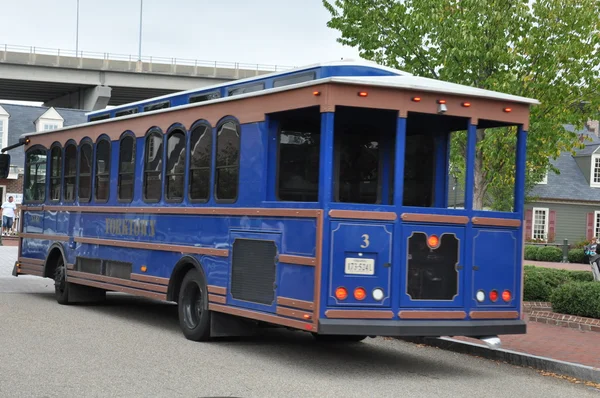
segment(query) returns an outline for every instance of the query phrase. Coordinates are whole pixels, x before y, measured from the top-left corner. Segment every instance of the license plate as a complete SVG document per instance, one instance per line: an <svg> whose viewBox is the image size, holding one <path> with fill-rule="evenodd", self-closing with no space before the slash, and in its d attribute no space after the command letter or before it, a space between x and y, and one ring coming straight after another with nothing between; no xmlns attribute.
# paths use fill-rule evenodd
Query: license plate
<svg viewBox="0 0 600 398"><path fill-rule="evenodd" d="M375 262L373 259L351 258L346 258L345 263L345 274L368 275L374 275L374 266Z"/></svg>

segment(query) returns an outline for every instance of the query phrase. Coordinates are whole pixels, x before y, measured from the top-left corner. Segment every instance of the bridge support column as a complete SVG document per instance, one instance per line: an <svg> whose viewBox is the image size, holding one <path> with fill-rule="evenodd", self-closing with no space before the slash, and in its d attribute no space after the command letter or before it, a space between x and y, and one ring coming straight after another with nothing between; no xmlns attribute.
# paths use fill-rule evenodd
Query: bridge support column
<svg viewBox="0 0 600 398"><path fill-rule="evenodd" d="M43 106L81 109L88 111L93 111L106 108L111 97L112 88L107 86L94 86L96 87L83 88L66 94L62 96L49 100Z"/></svg>

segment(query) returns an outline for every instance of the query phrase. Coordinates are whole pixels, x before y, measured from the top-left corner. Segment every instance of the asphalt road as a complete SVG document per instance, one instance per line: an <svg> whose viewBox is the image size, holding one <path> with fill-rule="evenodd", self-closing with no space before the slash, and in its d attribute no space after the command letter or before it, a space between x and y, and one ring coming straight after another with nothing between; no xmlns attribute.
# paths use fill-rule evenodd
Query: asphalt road
<svg viewBox="0 0 600 398"><path fill-rule="evenodd" d="M585 386L541 375L537 372L491 361L398 341L377 338L353 345L331 346L316 344L309 335L300 332L274 331L260 337L197 344L184 339L178 328L176 306L118 294L110 295L108 301L101 305L59 306L53 298L51 281L33 277L12 277L6 269L17 249L0 247L0 397L286 397L495 397L600 397L600 392Z"/></svg>

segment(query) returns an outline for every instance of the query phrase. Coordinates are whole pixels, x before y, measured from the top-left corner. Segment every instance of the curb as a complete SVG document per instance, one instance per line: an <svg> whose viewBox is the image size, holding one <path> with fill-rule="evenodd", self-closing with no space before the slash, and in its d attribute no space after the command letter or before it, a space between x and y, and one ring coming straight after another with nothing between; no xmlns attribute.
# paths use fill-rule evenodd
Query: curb
<svg viewBox="0 0 600 398"><path fill-rule="evenodd" d="M489 359L503 361L510 364L523 367L528 367L540 370L573 377L581 380L600 383L600 368L596 368L579 364L562 361L503 349L492 350L485 346L457 340L445 337L437 338L432 338L428 337L422 338L418 337L414 338L408 337L399 339L409 342L419 344L423 344L455 352L474 355Z"/></svg>

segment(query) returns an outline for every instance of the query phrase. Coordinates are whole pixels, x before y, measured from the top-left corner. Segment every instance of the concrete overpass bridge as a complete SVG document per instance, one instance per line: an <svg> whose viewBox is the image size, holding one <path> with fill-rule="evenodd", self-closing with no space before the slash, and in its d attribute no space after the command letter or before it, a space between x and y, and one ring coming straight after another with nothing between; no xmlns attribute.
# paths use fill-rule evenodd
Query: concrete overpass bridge
<svg viewBox="0 0 600 398"><path fill-rule="evenodd" d="M262 65L170 58L160 58L144 56L138 61L137 56L89 52L42 48L6 45L0 44L0 99L43 102L45 106L94 110L104 109L108 105L119 105L179 91L191 89L283 70L291 69L291 67L272 65Z"/></svg>

